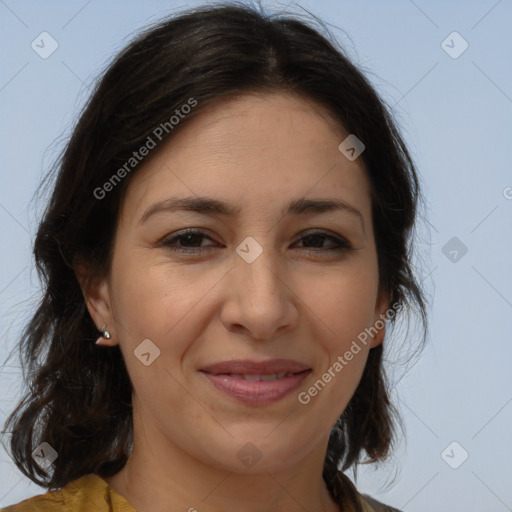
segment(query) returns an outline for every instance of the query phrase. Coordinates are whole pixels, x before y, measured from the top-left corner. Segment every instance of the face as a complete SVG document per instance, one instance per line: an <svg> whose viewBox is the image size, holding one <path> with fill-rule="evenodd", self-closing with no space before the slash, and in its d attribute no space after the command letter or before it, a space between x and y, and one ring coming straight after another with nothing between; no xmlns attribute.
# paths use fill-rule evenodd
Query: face
<svg viewBox="0 0 512 512"><path fill-rule="evenodd" d="M200 461L233 471L250 471L242 460L245 454L262 454L257 470L275 470L302 460L305 456L326 443L331 428L346 407L361 378L369 350L383 341L384 328L361 344L357 336L372 326L388 308L387 297L379 293L379 279L371 213L370 186L361 157L350 162L337 147L349 135L320 107L296 96L278 94L242 96L210 107L188 123L150 157L130 180L119 216L110 275L87 298L88 308L98 328L105 323L112 337L106 344L119 344L134 388L133 407L146 432L158 432L160 439ZM224 208L179 209L165 208L171 199L207 197L226 204ZM250 360L257 363L278 359L294 361L298 366L213 366L217 363ZM279 380L255 382L256 374L280 373ZM344 208L319 207L317 201L339 202ZM301 200L292 211L288 211L290 203ZM251 374L249 381L234 374Z"/></svg>

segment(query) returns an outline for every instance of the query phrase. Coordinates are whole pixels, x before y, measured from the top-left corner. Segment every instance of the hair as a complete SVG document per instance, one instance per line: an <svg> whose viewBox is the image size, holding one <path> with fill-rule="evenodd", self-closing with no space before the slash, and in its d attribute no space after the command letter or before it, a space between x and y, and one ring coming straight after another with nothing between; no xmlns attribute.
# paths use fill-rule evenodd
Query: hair
<svg viewBox="0 0 512 512"><path fill-rule="evenodd" d="M390 294L390 303L407 306L390 320L391 324L417 306L423 326L423 344L427 333L425 297L412 270L412 239L420 194L419 180L411 157L388 108L361 71L353 64L326 28L323 35L311 24L290 15L267 14L252 6L231 2L195 8L161 20L138 34L114 59L97 81L64 148L45 178L55 180L35 238L33 253L43 292L38 307L22 332L19 348L24 378L30 389L7 419L4 432L12 434L8 451L19 470L36 484L53 490L91 472L107 478L125 466L133 441L131 393L132 387L119 346L103 349L93 344L99 333L90 316L73 264L86 261L93 279L109 275L113 242L123 195L137 168L113 186L106 199L97 199L93 191L110 180L115 173L179 107L194 98L198 105L161 139L168 139L208 105L239 94L294 93L326 109L347 133L355 134L367 146L361 155L371 186L372 215L378 259L379 285ZM390 399L389 382L383 366L384 343L371 349L360 383L342 415L332 429L322 474L332 496L340 503L356 503L355 488L343 471L361 463L375 463L387 458L396 440L396 426L402 420ZM50 471L42 470L31 454L41 442L47 442L59 453Z"/></svg>

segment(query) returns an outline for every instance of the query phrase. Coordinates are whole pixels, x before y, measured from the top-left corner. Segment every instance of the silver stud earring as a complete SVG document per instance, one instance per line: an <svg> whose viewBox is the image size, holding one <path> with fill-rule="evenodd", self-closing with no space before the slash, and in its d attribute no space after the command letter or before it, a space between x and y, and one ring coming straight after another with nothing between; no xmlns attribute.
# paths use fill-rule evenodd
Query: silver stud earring
<svg viewBox="0 0 512 512"><path fill-rule="evenodd" d="M100 345L102 344L103 338L108 339L112 338L111 337L110 333L105 329L106 327L106 325L104 324L100 331L102 332L102 334L97 340L95 343L95 344Z"/></svg>
<svg viewBox="0 0 512 512"><path fill-rule="evenodd" d="M111 335L110 334L106 329L105 331L106 325L104 324L101 330L103 334L103 337L107 339L110 339Z"/></svg>

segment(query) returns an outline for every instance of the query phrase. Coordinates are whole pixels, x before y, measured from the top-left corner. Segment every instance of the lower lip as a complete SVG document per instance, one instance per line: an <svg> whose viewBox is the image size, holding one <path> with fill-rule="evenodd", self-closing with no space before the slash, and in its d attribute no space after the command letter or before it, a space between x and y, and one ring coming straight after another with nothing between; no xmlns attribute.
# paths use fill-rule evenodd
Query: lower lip
<svg viewBox="0 0 512 512"><path fill-rule="evenodd" d="M305 378L310 374L311 369L303 372L271 381L248 381L242 378L237 378L226 375L214 375L201 371L217 389L248 405L257 406L267 405L279 401L297 389Z"/></svg>

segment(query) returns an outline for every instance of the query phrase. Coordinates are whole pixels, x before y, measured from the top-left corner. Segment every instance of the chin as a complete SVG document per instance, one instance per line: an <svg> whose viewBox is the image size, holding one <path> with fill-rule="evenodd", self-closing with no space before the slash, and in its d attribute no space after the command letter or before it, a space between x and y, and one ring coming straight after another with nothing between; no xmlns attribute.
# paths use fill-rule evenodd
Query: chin
<svg viewBox="0 0 512 512"><path fill-rule="evenodd" d="M225 470L242 474L247 473L276 472L287 469L294 464L298 464L307 452L297 440L289 436L280 436L276 431L272 434L272 429L262 432L260 428L254 436L247 433L239 438L234 436L225 447L225 451L212 453L210 463ZM312 443L311 449L315 448ZM274 428L278 425L274 424Z"/></svg>

